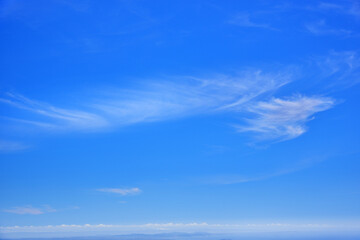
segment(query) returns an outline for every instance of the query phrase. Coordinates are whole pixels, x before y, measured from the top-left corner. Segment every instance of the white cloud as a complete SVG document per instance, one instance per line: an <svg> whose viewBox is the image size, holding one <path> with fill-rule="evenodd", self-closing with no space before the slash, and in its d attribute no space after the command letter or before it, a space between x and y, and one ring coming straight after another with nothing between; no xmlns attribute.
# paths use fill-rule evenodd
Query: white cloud
<svg viewBox="0 0 360 240"><path fill-rule="evenodd" d="M55 212L56 212L56 209L54 209L48 205L44 205L43 207L37 208L30 206L19 207L15 207L8 209L3 210L3 212L7 212L10 213L23 215L25 214L34 215L38 215L46 213Z"/></svg>
<svg viewBox="0 0 360 240"><path fill-rule="evenodd" d="M335 104L333 99L321 97L313 97L297 96L286 99L273 98L267 102L257 102L248 106L247 110L255 116L246 120L247 125L237 127L240 132L253 132L257 134L259 138L264 140L271 139L276 139L285 140L297 137L306 132L306 128L305 123L313 119L312 117L315 113L327 110Z"/></svg>
<svg viewBox="0 0 360 240"><path fill-rule="evenodd" d="M132 195L139 194L141 193L141 189L137 188L126 188L128 189L122 188L104 188L102 189L97 189L97 191L104 192L119 194L124 196L127 195Z"/></svg>

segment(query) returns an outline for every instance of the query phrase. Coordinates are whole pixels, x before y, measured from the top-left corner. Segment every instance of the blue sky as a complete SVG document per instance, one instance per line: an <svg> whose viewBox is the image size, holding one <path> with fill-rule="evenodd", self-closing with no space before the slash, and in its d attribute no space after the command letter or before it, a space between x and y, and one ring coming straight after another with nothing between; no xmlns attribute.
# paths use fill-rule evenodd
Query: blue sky
<svg viewBox="0 0 360 240"><path fill-rule="evenodd" d="M0 231L5 236L34 232L35 236L50 232L60 235L65 233L97 231L104 232L209 231L235 232L240 230L329 231L360 230L359 122L360 84L360 5L355 1L192 1L72 1L65 0L35 1L1 0L0 5L1 59L0 116L0 190Z"/></svg>

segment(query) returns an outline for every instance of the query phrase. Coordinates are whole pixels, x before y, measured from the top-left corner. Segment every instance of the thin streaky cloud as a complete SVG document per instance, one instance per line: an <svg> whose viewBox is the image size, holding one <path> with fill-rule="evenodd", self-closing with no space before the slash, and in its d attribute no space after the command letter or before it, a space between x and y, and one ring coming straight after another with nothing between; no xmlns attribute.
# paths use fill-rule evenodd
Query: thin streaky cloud
<svg viewBox="0 0 360 240"><path fill-rule="evenodd" d="M31 125L42 128L47 129L58 129L59 127L59 125L54 123L49 123L37 121L21 119L13 118L4 117L3 119L19 123L23 123L27 125Z"/></svg>
<svg viewBox="0 0 360 240"><path fill-rule="evenodd" d="M241 13L243 14L237 14L235 17L228 21L229 24L231 24L242 27L253 28L261 28L275 31L279 31L279 29L277 29L269 25L270 24L257 23L252 20L251 21L250 14L246 13Z"/></svg>
<svg viewBox="0 0 360 240"><path fill-rule="evenodd" d="M300 4L300 5L293 2L292 3L288 2L285 4L280 5L276 8L282 10L282 12L286 12L291 10L309 12L315 12L319 13L319 12L326 15L333 15L334 13L339 14L344 16L348 16L356 18L360 17L360 4L355 1L341 1L343 2L338 1L337 3L326 1L314 1L314 3L307 5Z"/></svg>
<svg viewBox="0 0 360 240"><path fill-rule="evenodd" d="M48 205L43 205L43 207L34 207L30 205L28 206L23 206L15 207L8 209L4 209L3 212L11 213L15 214L24 215L38 215L47 213L56 212L57 210Z"/></svg>
<svg viewBox="0 0 360 240"><path fill-rule="evenodd" d="M318 76L315 77L323 83L323 88L327 89L334 89L334 91L339 91L339 89L348 88L354 86L360 82L360 60L358 51L346 51L340 52L332 51L326 56L312 58L312 62L318 70Z"/></svg>
<svg viewBox="0 0 360 240"><path fill-rule="evenodd" d="M19 109L33 113L34 118L22 119L18 117L4 116L3 118L12 119L17 122L28 124L48 129L100 129L106 127L113 127L129 125L144 122L164 121L170 119L202 114L216 113L230 107L243 105L248 102L263 94L277 89L293 80L292 71L286 71L275 73L267 73L257 70L247 70L234 75L218 75L206 78L192 77L179 77L161 81L155 81L151 84L141 85L132 89L119 89L113 88L93 99L87 99L86 110L70 110L64 107L60 108L47 103L38 102L17 94L7 93L0 101L1 102ZM44 117L40 122L36 117L40 115Z"/></svg>
<svg viewBox="0 0 360 240"><path fill-rule="evenodd" d="M320 9L329 10L341 10L345 7L343 6L338 4L326 2L320 2L318 6Z"/></svg>
<svg viewBox="0 0 360 240"><path fill-rule="evenodd" d="M118 194L123 196L130 195L140 194L142 192L141 189L134 187L136 188L107 188L97 189L97 191L102 192L113 193Z"/></svg>
<svg viewBox="0 0 360 240"><path fill-rule="evenodd" d="M29 146L23 143L15 141L1 140L0 141L0 152L7 152L20 151L28 148Z"/></svg>
<svg viewBox="0 0 360 240"><path fill-rule="evenodd" d="M284 140L294 139L307 131L305 123L313 119L314 114L328 109L334 106L334 100L330 98L320 97L308 97L299 95L285 99L273 98L268 102L260 101L248 106L247 111L255 116L255 117L246 119L246 124L237 127L238 131L243 132L254 132L260 140L267 140L271 139Z"/></svg>
<svg viewBox="0 0 360 240"><path fill-rule="evenodd" d="M313 158L308 158L300 161L293 166L286 168L277 170L272 172L260 174L253 176L246 176L238 174L225 174L221 175L209 176L198 179L201 184L208 184L223 185L236 184L262 181L281 176L286 175L303 170L310 167L319 162L326 160L326 156L321 157Z"/></svg>
<svg viewBox="0 0 360 240"><path fill-rule="evenodd" d="M351 231L358 231L359 227L359 223L357 222L338 223L316 222L294 223L290 222L246 223L233 224L219 223L196 222L182 223L180 222L176 223L171 222L167 223L152 223L133 225L97 224L70 225L70 224L39 226L1 226L0 231L7 234L14 233L59 233L74 232L87 234L94 233L108 232L121 234L144 233L161 233L182 231L183 232L200 232L202 231L210 233L234 233L265 232L281 232L296 231L298 234L302 232L323 232L342 231L346 230Z"/></svg>
<svg viewBox="0 0 360 240"><path fill-rule="evenodd" d="M87 101L87 110L70 110L66 108L55 107L50 104L38 102L19 95L9 93L6 98L0 98L1 102L35 114L45 116L47 122L39 122L39 120L11 118L18 122L29 123L40 127L66 129L100 129L106 127L116 127L145 122L152 122L203 114L217 114L227 112L235 112L242 120L247 113L252 113L255 117L244 120L248 123L237 126L238 132L252 132L262 139L286 140L298 137L306 131L306 122L310 120L312 116L318 112L329 109L333 104L333 100L326 98L299 96L287 99L274 98L269 102L261 101L260 97L266 94L270 95L283 86L295 80L294 69L288 69L283 71L266 73L260 70L247 70L234 75L216 75L208 78L190 77L181 77L169 79L162 81L154 81L150 84L140 85L136 88L130 89L113 89L104 91L96 98ZM351 55L346 58L351 69L358 68L355 62L356 58Z"/></svg>
<svg viewBox="0 0 360 240"><path fill-rule="evenodd" d="M175 83L171 81L158 81L148 85L139 89L131 90L120 89L111 91L108 97L104 96L93 105L94 108L105 113L114 125L123 125L141 122L149 122L158 121L206 113L212 113L230 104L239 105L243 104L266 92L275 90L292 80L291 74L287 72L283 73L264 73L258 70L243 72L236 76L220 75L208 78L186 77L180 79L175 79Z"/></svg>
<svg viewBox="0 0 360 240"><path fill-rule="evenodd" d="M348 15L356 18L360 17L360 4L355 1L350 1L349 4L339 4L327 2L321 2L315 7L317 10L326 11L334 11L341 14L346 15Z"/></svg>
<svg viewBox="0 0 360 240"><path fill-rule="evenodd" d="M353 33L353 31L347 29L337 28L332 27L328 26L325 20L320 20L320 21L309 23L305 25L306 29L311 33L315 35L321 36L322 35L332 35L351 36Z"/></svg>
<svg viewBox="0 0 360 240"><path fill-rule="evenodd" d="M7 92L6 97L0 98L0 102L7 104L20 109L32 112L35 114L44 116L53 120L53 121L57 121L57 127L78 128L95 128L107 126L107 122L101 117L95 114L84 111L72 110L61 108L55 107L49 104L36 101L30 99L18 94L8 93ZM35 121L32 121L36 125L51 126L51 123L43 123ZM16 121L28 121L28 123L31 123L31 120L23 119L25 120L19 119Z"/></svg>
<svg viewBox="0 0 360 240"><path fill-rule="evenodd" d="M286 169L284 170L275 172L267 174L250 177L238 175L233 175L229 174L223 175L211 176L203 178L199 181L203 184L226 185L252 182L256 182L266 180L271 178L289 174L300 170L302 169Z"/></svg>

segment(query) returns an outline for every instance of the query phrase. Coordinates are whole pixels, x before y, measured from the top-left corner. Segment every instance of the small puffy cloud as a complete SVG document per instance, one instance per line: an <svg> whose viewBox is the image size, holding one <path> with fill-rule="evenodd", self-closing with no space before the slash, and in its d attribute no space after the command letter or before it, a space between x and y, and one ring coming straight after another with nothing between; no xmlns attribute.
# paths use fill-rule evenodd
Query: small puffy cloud
<svg viewBox="0 0 360 240"><path fill-rule="evenodd" d="M133 195L141 193L141 189L134 187L136 188L126 188L128 189L122 188L109 188L97 189L97 191L104 192L119 194L123 196L129 195Z"/></svg>

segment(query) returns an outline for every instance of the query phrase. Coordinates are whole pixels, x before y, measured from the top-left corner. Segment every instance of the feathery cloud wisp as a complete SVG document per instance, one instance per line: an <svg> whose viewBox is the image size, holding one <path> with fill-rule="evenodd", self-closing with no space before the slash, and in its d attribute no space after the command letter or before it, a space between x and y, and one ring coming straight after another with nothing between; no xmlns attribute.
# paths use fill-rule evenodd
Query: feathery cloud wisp
<svg viewBox="0 0 360 240"><path fill-rule="evenodd" d="M164 81L154 81L150 84L142 85L130 90L122 89L115 89L107 90L95 99L87 100L86 110L73 110L55 107L49 104L37 102L19 95L9 94L0 101L22 110L26 110L43 117L43 123L33 119L21 119L10 116L5 117L14 120L20 123L29 124L44 128L82 130L89 130L107 127L115 127L129 125L144 122L152 122L203 114L217 114L225 112L236 112L243 120L245 111L252 113L256 116L247 120L247 126L237 126L240 132L255 132L264 139L282 140L291 139L299 136L306 131L305 123L310 120L315 113L326 110L333 106L333 100L328 98L310 97L295 97L288 99L273 98L270 102L260 101L261 96L271 93L294 80L293 71L285 71L274 73L266 73L256 70L248 70L234 76L220 75L210 78L185 77ZM358 67L351 65L352 70Z"/></svg>
<svg viewBox="0 0 360 240"><path fill-rule="evenodd" d="M238 126L238 130L241 132L256 132L261 139L276 139L285 140L297 137L306 132L306 128L305 123L313 119L312 117L315 113L327 110L335 104L333 99L321 97L313 97L298 96L287 99L274 98L267 102L258 102L250 105L247 109L250 113L255 114L254 118L246 119L247 125L243 126Z"/></svg>
<svg viewBox="0 0 360 240"><path fill-rule="evenodd" d="M320 81L324 82L326 89L333 88L336 92L340 89L352 87L360 82L360 57L359 51L344 51L340 52L332 51L327 56L317 57L313 58L312 61L317 69L318 76L316 78L320 79Z"/></svg>
<svg viewBox="0 0 360 240"><path fill-rule="evenodd" d="M341 28L337 28L331 27L326 24L325 20L320 20L320 21L309 23L305 25L306 29L311 33L318 36L323 35L335 35L350 36L353 32L350 30Z"/></svg>
<svg viewBox="0 0 360 240"><path fill-rule="evenodd" d="M23 215L26 214L34 215L38 215L51 212L56 212L56 209L54 209L48 205L44 205L44 206L40 208L36 208L31 206L19 207L15 207L8 209L3 210L3 212L5 212L17 214Z"/></svg>
<svg viewBox="0 0 360 240"><path fill-rule="evenodd" d="M237 76L220 75L210 78L185 77L171 81L158 81L140 88L133 90L113 90L106 96L104 96L93 105L94 108L101 112L115 125L123 125L144 122L160 121L177 117L181 117L204 113L210 113L229 105L241 105L266 92L275 90L287 83L291 81L291 73L264 73L257 70L243 72Z"/></svg>
<svg viewBox="0 0 360 240"><path fill-rule="evenodd" d="M0 140L0 152L10 152L23 150L27 148L28 148L28 146L20 142L10 141L4 140Z"/></svg>
<svg viewBox="0 0 360 240"><path fill-rule="evenodd" d="M20 123L29 124L48 129L75 129L79 130L90 129L96 129L106 127L122 126L142 122L146 122L159 121L204 113L211 113L228 106L238 106L246 103L264 93L275 90L287 83L291 81L291 73L286 72L280 73L266 73L256 70L254 71L245 71L236 76L220 75L210 78L183 77L180 79L171 79L174 81L156 81L151 84L139 86L138 88L128 90L124 89L113 89L108 91L96 99L85 101L88 102L86 110L72 110L65 108L56 107L49 104L35 101L19 95L8 93L5 97L0 98L0 102L4 103L22 110L30 111L34 115L33 119L22 119L7 116L7 119L11 119ZM37 120L37 116L43 116L42 121Z"/></svg>
<svg viewBox="0 0 360 240"><path fill-rule="evenodd" d="M101 189L97 189L97 191L104 192L119 194L123 196L130 195L140 194L142 192L141 189L137 188L130 188L126 189L122 188L105 188Z"/></svg>
<svg viewBox="0 0 360 240"><path fill-rule="evenodd" d="M51 122L47 122L31 121L27 120L19 119L19 121L25 121L31 124L47 128L52 127L84 129L93 128L97 128L106 126L107 124L106 120L99 116L95 114L89 112L72 110L61 108L55 107L49 104L36 101L30 99L18 94L7 93L5 98L0 98L0 102L10 105L19 109L26 110L38 115L44 116L48 119L52 120Z"/></svg>
<svg viewBox="0 0 360 240"><path fill-rule="evenodd" d="M250 19L250 15L247 13L243 13L245 14L237 14L234 18L227 22L230 24L236 25L241 27L258 28L263 28L265 29L278 31L278 29L274 28L267 24L264 24L256 23Z"/></svg>

